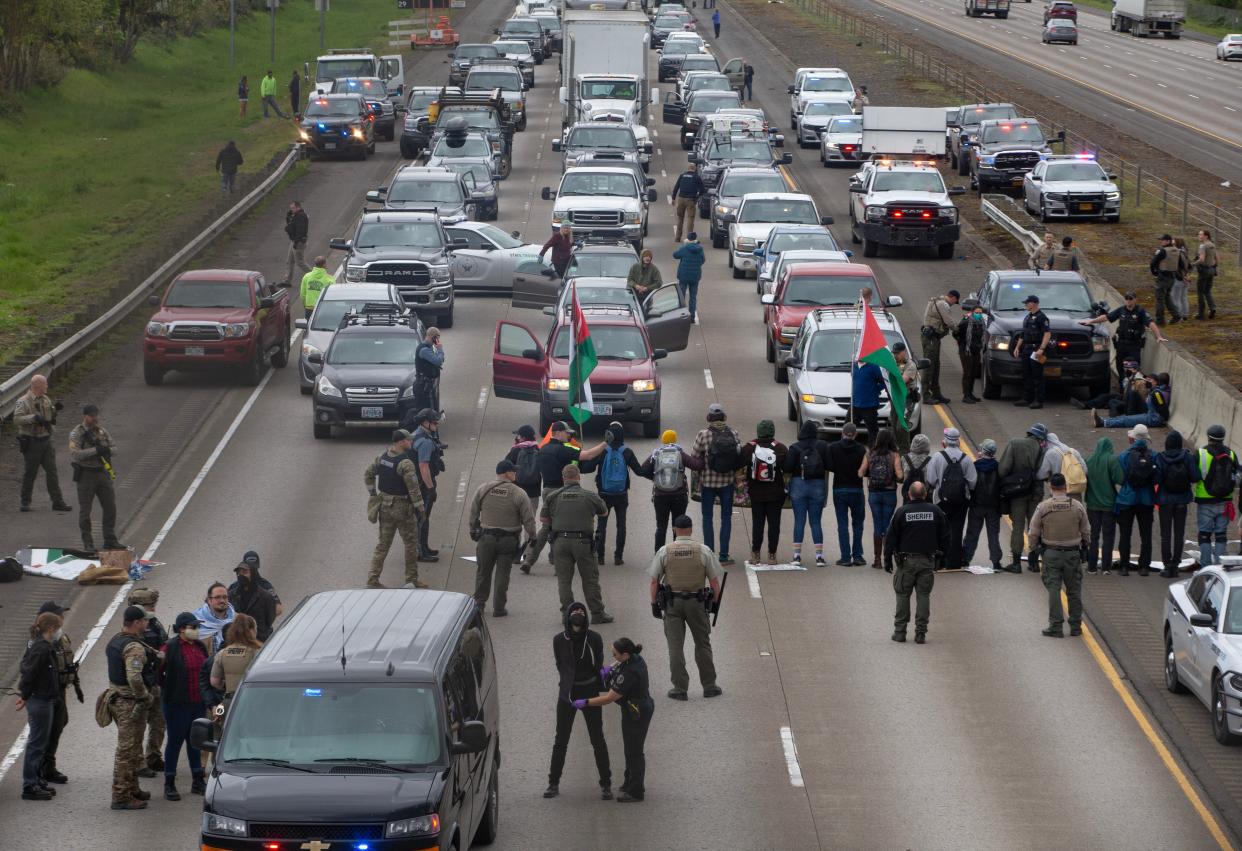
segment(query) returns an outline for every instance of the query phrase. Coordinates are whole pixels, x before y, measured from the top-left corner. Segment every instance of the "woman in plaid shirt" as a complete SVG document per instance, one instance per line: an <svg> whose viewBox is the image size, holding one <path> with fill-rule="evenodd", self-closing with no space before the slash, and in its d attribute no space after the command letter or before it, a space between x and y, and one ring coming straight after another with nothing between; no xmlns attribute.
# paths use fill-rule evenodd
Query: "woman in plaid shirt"
<svg viewBox="0 0 1242 851"><path fill-rule="evenodd" d="M704 467L697 475L700 486L702 515L702 531L704 543L718 554L721 564L734 564L728 552L731 533L731 520L736 470L740 464L741 441L737 431L727 425L725 413L721 405L714 403L709 406L706 418L708 425L696 435L692 453L704 461ZM720 545L718 549L714 546L713 510L718 498L721 506L720 529Z"/></svg>

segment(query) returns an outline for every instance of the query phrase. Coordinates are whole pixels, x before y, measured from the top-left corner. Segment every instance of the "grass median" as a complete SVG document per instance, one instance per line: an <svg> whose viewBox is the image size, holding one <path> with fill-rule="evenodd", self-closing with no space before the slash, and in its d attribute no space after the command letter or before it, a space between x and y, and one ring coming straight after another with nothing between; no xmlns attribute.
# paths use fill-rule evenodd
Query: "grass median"
<svg viewBox="0 0 1242 851"><path fill-rule="evenodd" d="M103 72L72 69L58 86L22 94L0 124L0 271L0 367L52 327L64 324L122 284L135 285L157 264L134 261L170 255L193 225L221 202L214 158L227 139L235 139L246 160L240 175L253 174L296 139L292 120L263 119L259 82L269 68L275 72L279 107L289 113L288 80L319 53L319 16L310 0L286 0L276 18L276 61L270 61L270 19L261 12L238 20L235 63L230 67L228 27L165 43L143 42L129 64ZM382 53L406 51L388 45L387 22L399 16L391 0L355 0L333 5L326 18L327 46L370 47ZM240 119L236 85L243 74L249 78L250 100L247 118Z"/></svg>

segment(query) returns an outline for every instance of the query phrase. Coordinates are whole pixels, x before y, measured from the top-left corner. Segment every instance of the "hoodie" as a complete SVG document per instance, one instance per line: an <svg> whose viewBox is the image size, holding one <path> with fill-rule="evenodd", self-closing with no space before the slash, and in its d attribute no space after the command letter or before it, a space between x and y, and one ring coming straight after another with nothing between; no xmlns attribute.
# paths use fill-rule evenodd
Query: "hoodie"
<svg viewBox="0 0 1242 851"><path fill-rule="evenodd" d="M687 242L673 252L673 257L679 261L677 276L678 281L684 283L696 283L700 281L702 268L705 262L705 257L702 245L696 242Z"/></svg>
<svg viewBox="0 0 1242 851"><path fill-rule="evenodd" d="M594 697L602 692L601 668L607 664L604 657L603 643L600 634L589 628L590 618L587 608L583 603L574 601L567 606L563 615L564 629L553 637L553 653L559 676L559 699L566 702L578 699ZM579 633L574 633L569 624L570 614L581 610L587 617L587 626Z"/></svg>
<svg viewBox="0 0 1242 851"><path fill-rule="evenodd" d="M1183 446L1183 438L1179 431L1174 430L1167 433L1165 450L1156 456L1155 460L1158 480L1163 484L1167 481L1169 470L1177 465L1184 465L1187 473L1188 486L1184 492L1179 493L1166 491L1164 484L1157 490L1156 500L1157 504L1163 506L1187 505L1193 501L1194 484L1200 480L1201 476L1198 466L1193 457Z"/></svg>
<svg viewBox="0 0 1242 851"><path fill-rule="evenodd" d="M523 450L531 448L538 452L540 448L538 441L532 440L522 440L513 444L504 458L517 466L519 457ZM526 494L533 499L541 496L543 484L542 479L542 472L538 478L524 485L519 482L519 486Z"/></svg>
<svg viewBox="0 0 1242 851"><path fill-rule="evenodd" d="M229 590L230 603L236 613L247 614L255 619L258 641L265 641L271 635L275 618L276 601L272 594L263 587L258 562L241 562L250 568L250 581L244 583L239 575L237 582Z"/></svg>
<svg viewBox="0 0 1242 851"><path fill-rule="evenodd" d="M1129 482L1127 473L1131 457L1141 451L1151 452L1146 440L1138 439L1120 455L1119 463L1123 473L1124 480L1116 499L1116 507L1121 508L1136 506L1153 506L1155 502L1155 494L1154 487L1144 487L1136 490ZM1159 484L1159 470L1157 469L1156 484Z"/></svg>
<svg viewBox="0 0 1242 851"><path fill-rule="evenodd" d="M909 452L902 456L903 480L901 487L903 501L907 500L910 485L917 481L926 482L926 476L927 468L930 463L930 438L923 434L917 434L912 439ZM927 500L930 501L930 491L927 495Z"/></svg>
<svg viewBox="0 0 1242 851"><path fill-rule="evenodd" d="M257 575L257 570L260 564L259 555L254 551L247 551L243 556L243 561L253 566L256 570L252 570L252 577ZM257 581L260 587L269 592L278 605L280 602L280 598L271 582L264 577L259 577ZM231 598L235 591L240 587L239 583L236 579L227 590ZM164 640L160 642L160 646L168 640L166 634Z"/></svg>
<svg viewBox="0 0 1242 851"><path fill-rule="evenodd" d="M806 420L801 426L799 432L799 440L790 446L784 465L784 471L793 478L804 478L812 480L826 480L831 469L832 461L829 450L829 445L818 437L818 428L815 420ZM804 453L813 451L821 457L822 473L818 475L803 476L802 457ZM860 462L855 467L855 474Z"/></svg>
<svg viewBox="0 0 1242 851"><path fill-rule="evenodd" d="M1085 507L1090 510L1113 511L1116 499L1117 489L1124 481L1124 472L1118 459L1114 453L1114 446L1110 438L1103 437L1098 440L1093 452L1086 462L1087 478L1087 490L1084 497Z"/></svg>

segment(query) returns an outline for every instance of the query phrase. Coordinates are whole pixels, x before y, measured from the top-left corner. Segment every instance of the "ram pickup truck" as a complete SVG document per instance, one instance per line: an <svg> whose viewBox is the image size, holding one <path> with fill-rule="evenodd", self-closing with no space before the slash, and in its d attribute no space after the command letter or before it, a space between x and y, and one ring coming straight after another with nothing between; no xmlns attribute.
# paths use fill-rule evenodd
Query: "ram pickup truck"
<svg viewBox="0 0 1242 851"><path fill-rule="evenodd" d="M160 386L167 372L237 369L248 386L258 385L268 361L275 368L284 368L289 360L291 325L289 287L269 285L259 271L205 269L185 272L174 279L162 298L152 295L148 303L159 308L146 325L144 341L144 380L150 386Z"/></svg>
<svg viewBox="0 0 1242 851"><path fill-rule="evenodd" d="M1051 142L1056 141L1064 142L1065 134L1063 130L1051 139L1045 136L1037 119L1018 117L1013 119L987 120L980 122L978 134L970 148L970 171L972 187L982 193L993 188L1017 189L1021 187L1025 176L1039 162L1052 154Z"/></svg>
<svg viewBox="0 0 1242 851"><path fill-rule="evenodd" d="M957 209L950 196L965 193L964 187L947 188L937 168L930 162L874 160L864 163L862 169L849 181L851 239L855 244L862 243L864 257L875 257L881 245L897 247L935 247L939 259L951 259L960 231Z"/></svg>
<svg viewBox="0 0 1242 851"><path fill-rule="evenodd" d="M1012 119L1017 117L1017 112L1014 106L1008 103L978 103L963 105L955 108L947 116L949 162L959 175L966 175L970 173L969 149L978 133L980 123L985 120L1000 119Z"/></svg>

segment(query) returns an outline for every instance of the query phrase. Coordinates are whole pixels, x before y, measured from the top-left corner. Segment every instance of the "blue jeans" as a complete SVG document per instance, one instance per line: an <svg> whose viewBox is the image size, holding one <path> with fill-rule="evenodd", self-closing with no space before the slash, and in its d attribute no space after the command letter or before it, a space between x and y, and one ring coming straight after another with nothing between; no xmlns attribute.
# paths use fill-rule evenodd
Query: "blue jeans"
<svg viewBox="0 0 1242 851"><path fill-rule="evenodd" d="M55 715L56 701L51 699L37 698L33 697L26 702L26 708L29 730L24 756L22 783L25 788L35 787L40 783L45 754L51 734Z"/></svg>
<svg viewBox="0 0 1242 851"><path fill-rule="evenodd" d="M796 476L790 480L790 492L794 517L794 544L800 546L803 540L804 523L809 520L813 542L817 545L822 545L823 537L821 521L827 498L826 481L822 479L805 479Z"/></svg>
<svg viewBox="0 0 1242 851"><path fill-rule="evenodd" d="M196 777L203 774L200 751L188 745L190 730L193 720L206 716L205 704L201 703L185 704L163 703L162 708L166 724L166 745L164 755L164 774L166 779L176 778L178 761L181 749L184 745L192 774Z"/></svg>
<svg viewBox="0 0 1242 851"><path fill-rule="evenodd" d="M1155 412L1148 411L1141 414L1127 415L1105 418L1102 425L1107 428L1132 427L1139 424L1143 424L1149 427L1160 427L1165 425L1165 421Z"/></svg>
<svg viewBox="0 0 1242 851"><path fill-rule="evenodd" d="M733 506L734 485L731 484L720 488L701 487L702 526L703 542L722 557L728 555L731 532L731 517ZM718 550L714 545L714 535L713 512L717 497L721 505L720 534L720 546Z"/></svg>
<svg viewBox="0 0 1242 851"><path fill-rule="evenodd" d="M688 281L684 281L679 279L677 283L687 304L692 319L697 316L697 296L700 280Z"/></svg>
<svg viewBox="0 0 1242 851"><path fill-rule="evenodd" d="M1201 551L1199 561L1201 565L1219 564L1219 557L1226 554L1228 523L1225 511L1226 502L1219 503L1201 503L1196 506L1196 516L1199 542Z"/></svg>
<svg viewBox="0 0 1242 851"><path fill-rule="evenodd" d="M863 559L862 539L865 516L865 497L862 488L834 488L832 492L837 525L839 545L842 558ZM852 543L850 533L850 523L852 515Z"/></svg>
<svg viewBox="0 0 1242 851"><path fill-rule="evenodd" d="M872 515L874 535L881 536L886 535L897 504L897 490L871 490L868 495L868 500Z"/></svg>

